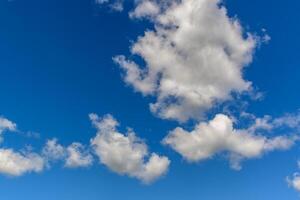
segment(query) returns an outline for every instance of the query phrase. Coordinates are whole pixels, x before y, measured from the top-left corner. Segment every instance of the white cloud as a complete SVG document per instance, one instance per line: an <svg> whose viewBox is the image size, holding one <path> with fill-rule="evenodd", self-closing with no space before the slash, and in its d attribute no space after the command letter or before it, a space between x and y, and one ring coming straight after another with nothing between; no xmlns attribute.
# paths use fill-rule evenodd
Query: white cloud
<svg viewBox="0 0 300 200"><path fill-rule="evenodd" d="M110 3L108 4L109 6L109 7L115 11L123 11L124 7L123 9L124 0L95 0L95 3L101 5L101 4Z"/></svg>
<svg viewBox="0 0 300 200"><path fill-rule="evenodd" d="M299 129L300 129L300 112L298 112L293 114L289 113L284 115L284 116L274 119L272 123L275 124L273 125L277 127L280 126L286 126L290 128Z"/></svg>
<svg viewBox="0 0 300 200"><path fill-rule="evenodd" d="M286 180L287 182L289 187L291 187L297 191L300 192L300 173L298 172L295 173L290 177L291 176L287 177L286 176ZM299 159L297 163L298 167L299 169L300 167L300 163Z"/></svg>
<svg viewBox="0 0 300 200"><path fill-rule="evenodd" d="M56 138L52 139L47 141L45 146L42 151L45 158L47 158L48 161L59 160L63 159L66 155L65 149L62 145L58 144L58 143Z"/></svg>
<svg viewBox="0 0 300 200"><path fill-rule="evenodd" d="M286 179L288 183L289 186L293 188L299 192L300 192L300 174L298 173L294 173L292 177L287 177L287 179Z"/></svg>
<svg viewBox="0 0 300 200"><path fill-rule="evenodd" d="M0 117L0 134L4 131L8 130L9 131L15 131L17 126L15 123L3 117Z"/></svg>
<svg viewBox="0 0 300 200"><path fill-rule="evenodd" d="M265 116L261 118L257 118L255 115L247 113L243 113L242 115L243 117L252 119L254 122L247 130L250 132L262 131L266 131L269 132L277 128L284 127L290 129L296 130L300 130L300 112L295 112L297 113L289 113L277 118L273 118L272 116L266 115Z"/></svg>
<svg viewBox="0 0 300 200"><path fill-rule="evenodd" d="M3 139L2 137L2 133L5 131L16 131L17 127L17 125L13 122L5 118L0 116L0 141L1 143Z"/></svg>
<svg viewBox="0 0 300 200"><path fill-rule="evenodd" d="M137 2L137 5L133 12L129 13L129 14L131 18L135 18L150 17L150 18L153 17L157 16L161 11L160 5L157 2L149 0L142 0Z"/></svg>
<svg viewBox="0 0 300 200"><path fill-rule="evenodd" d="M201 0L161 1L146 0L138 2L136 9L130 15L135 18L142 17L150 17L156 28L152 31L145 31L144 35L138 38L131 48L131 53L140 56L145 62L145 66L140 65L134 61L126 59L125 56L118 56L114 57L114 61L120 65L125 72L124 80L128 84L133 86L135 90L147 95L152 95L156 97L156 101L150 105L151 111L157 114L164 119L174 119L182 122L192 118L201 118L205 112L211 108L218 102L226 101L231 98L232 92L240 93L251 89L251 83L243 79L243 71L245 66L251 62L253 51L256 45L256 41L252 35L244 33L237 19L228 17L226 9L220 5L220 0Z"/></svg>
<svg viewBox="0 0 300 200"><path fill-rule="evenodd" d="M91 140L91 143L102 164L106 165L109 169L119 174L137 178L141 180L146 183L150 183L166 173L168 169L170 162L168 158L163 156L160 156L154 153L153 152L150 156L146 144L140 139L136 137L135 133L132 131L128 131L126 136L117 130L118 123L111 115L107 115L101 119L95 114L90 114L90 118L93 124L98 130L96 137ZM148 161L145 160L149 157Z"/></svg>
<svg viewBox="0 0 300 200"><path fill-rule="evenodd" d="M55 137L54 139L48 140L44 148L43 149L43 155L47 160L49 162L60 160L63 160L65 163L65 167L72 168L83 167L87 167L91 165L93 161L93 157L92 156L87 149L86 151L85 148L81 143L75 142L68 146L69 147L64 147L58 143L57 139Z"/></svg>
<svg viewBox="0 0 300 200"><path fill-rule="evenodd" d="M72 143L71 145L67 147L67 152L68 156L66 159L65 166L71 168L82 167L86 167L91 165L93 161L93 158L91 154L86 150L85 149L83 145L79 143Z"/></svg>
<svg viewBox="0 0 300 200"><path fill-rule="evenodd" d="M11 176L19 176L29 172L39 172L43 170L45 166L45 162L42 156L39 155L35 153L27 151L25 152L18 152L12 149L2 148L0 148L0 173L3 174ZM17 124L3 117L0 117L0 141L2 141L2 137L1 136L4 131L17 131Z"/></svg>
<svg viewBox="0 0 300 200"><path fill-rule="evenodd" d="M232 168L237 169L241 169L240 162L244 159L257 158L263 155L264 153L276 150L284 150L289 149L299 137L276 136L278 137L269 138L255 133L246 129L234 129L232 119L227 116L219 113L212 121L199 123L191 132L187 131L181 128L177 128L170 132L168 136L163 141L164 144L169 146L184 157L187 160L191 162L195 162L211 158L217 154L223 153L227 153Z"/></svg>
<svg viewBox="0 0 300 200"><path fill-rule="evenodd" d="M23 173L32 172L40 172L44 169L45 165L45 162L43 158L39 155L35 153L27 152L28 153L15 152L14 150L10 149L0 149L0 173L7 175L14 176L19 176L25 174Z"/></svg>

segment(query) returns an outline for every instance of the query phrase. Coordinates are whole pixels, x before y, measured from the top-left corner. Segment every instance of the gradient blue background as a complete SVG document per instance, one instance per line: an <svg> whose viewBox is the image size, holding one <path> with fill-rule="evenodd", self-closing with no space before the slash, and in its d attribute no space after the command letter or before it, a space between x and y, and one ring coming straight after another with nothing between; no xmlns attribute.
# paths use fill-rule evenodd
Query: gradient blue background
<svg viewBox="0 0 300 200"><path fill-rule="evenodd" d="M40 138L30 138L21 133L6 134L3 146L21 148L28 144L32 144L38 152L47 138L57 137L61 143L67 145L74 141L78 141L87 144L95 132L88 119L88 114L94 112L100 115L111 113L121 122L122 128L132 127L141 138L145 138L151 150L168 156L172 161L169 173L164 177L150 186L142 185L139 181L114 174L102 165L95 165L88 169L65 169L58 165L39 174L29 174L16 178L0 176L0 199L7 200L27 199L32 200L116 200L120 199L137 200L195 199L208 200L281 200L286 199L290 200L299 199L299 195L292 189L288 187L284 178L297 170L296 161L300 158L298 145L288 152L277 152L267 155L262 159L246 161L243 165L243 170L239 172L229 169L226 159L218 158L196 164L189 164L173 151L160 145L160 140L178 123L160 120L151 114L147 106L152 98L144 98L122 82L119 68L113 64L111 58L115 55L127 53L131 42L147 28L152 26L143 21L133 21L128 18L127 14L132 2L126 2L125 12L119 13L112 12L107 8L98 8L91 0L16 0L12 1L0 0L0 114L16 122L22 132L31 131L40 133ZM264 101L252 102L248 110L260 116L266 114L278 116L286 112L293 112L300 108L300 59L300 28L299 24L300 14L300 1L294 0L278 1L245 0L241 1L226 0L225 3L231 17L237 15L246 31L261 33L261 29L265 28L272 39L268 45L263 45L255 54L254 61L245 71L245 78L252 81L256 87L266 95Z"/></svg>

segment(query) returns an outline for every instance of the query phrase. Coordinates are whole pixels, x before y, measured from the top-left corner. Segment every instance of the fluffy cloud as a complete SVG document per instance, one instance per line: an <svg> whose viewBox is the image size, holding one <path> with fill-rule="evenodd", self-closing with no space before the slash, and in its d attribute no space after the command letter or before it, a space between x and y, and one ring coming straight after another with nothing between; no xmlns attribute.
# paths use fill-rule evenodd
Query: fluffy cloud
<svg viewBox="0 0 300 200"><path fill-rule="evenodd" d="M3 131L7 130L11 131L15 131L17 126L15 123L3 117L0 117L0 135Z"/></svg>
<svg viewBox="0 0 300 200"><path fill-rule="evenodd" d="M196 0L166 1L145 0L138 1L137 8L129 15L136 18L145 17L151 18L156 28L152 31L147 31L135 42L131 48L131 53L140 56L145 62L145 66L140 65L132 60L128 60L122 55L114 57L114 61L119 64L125 72L124 80L128 84L133 86L135 90L147 95L152 95L156 97L156 102L150 104L151 111L157 114L164 119L174 119L182 122L192 118L200 118L205 112L211 108L218 102L226 101L232 97L232 92L239 93L247 91L251 88L251 83L243 79L242 73L245 66L251 62L253 51L256 45L256 40L252 35L244 33L237 19L228 17L226 9L220 5L220 0Z"/></svg>
<svg viewBox="0 0 300 200"><path fill-rule="evenodd" d="M64 158L65 156L65 149L62 145L58 144L57 140L55 137L54 139L48 140L46 143L45 147L44 147L42 152L45 158L47 158L47 160L59 160Z"/></svg>
<svg viewBox="0 0 300 200"><path fill-rule="evenodd" d="M168 136L163 141L164 144L169 146L184 157L187 160L191 162L195 162L211 158L217 154L225 152L227 154L232 168L237 169L241 169L240 162L244 159L256 158L263 155L264 153L276 150L285 150L290 148L299 137L276 136L278 137L268 138L256 133L253 128L250 132L249 129L234 129L232 119L227 116L219 113L212 121L199 123L191 132L187 131L181 128L177 128L170 132Z"/></svg>
<svg viewBox="0 0 300 200"><path fill-rule="evenodd" d="M87 167L91 165L93 161L93 158L89 151L84 149L86 148L80 143L75 142L70 145L66 148L59 144L58 145L57 139L53 138L55 139L48 140L44 148L43 149L43 155L47 160L49 162L60 160L64 160L65 164L65 167L71 168L82 167Z"/></svg>
<svg viewBox="0 0 300 200"><path fill-rule="evenodd" d="M91 140L91 143L102 164L106 165L109 169L117 173L122 175L126 175L137 178L141 180L146 183L150 183L166 173L170 162L168 158L163 156L160 156L154 153L153 152L150 156L146 144L140 139L136 137L135 133L129 129L126 136L117 130L118 123L111 115L107 115L103 118L99 118L96 114L90 114L90 118L93 124L98 130L96 137ZM145 161L147 157L149 158L147 162Z"/></svg>
<svg viewBox="0 0 300 200"><path fill-rule="evenodd" d="M19 176L25 173L30 172L39 172L43 170L45 166L45 163L43 158L39 155L35 153L29 152L16 152L16 151L12 149L0 148L0 173L3 174L13 176ZM2 142L1 134L5 131L16 131L17 127L17 125L13 122L3 117L0 117L0 138Z"/></svg>
<svg viewBox="0 0 300 200"><path fill-rule="evenodd" d="M79 143L72 143L71 145L66 148L68 156L65 163L65 166L71 168L82 167L86 167L91 165L93 161L93 157L92 156L89 152L85 150L83 145Z"/></svg>
<svg viewBox="0 0 300 200"><path fill-rule="evenodd" d="M32 172L40 172L44 169L45 165L44 159L39 155L35 153L27 152L28 153L15 152L14 150L10 149L0 149L0 173L7 175L14 176L19 176L25 174L23 173Z"/></svg>
<svg viewBox="0 0 300 200"><path fill-rule="evenodd" d="M155 1L145 0L140 0L142 1L137 1L137 5L133 12L129 13L130 17L134 18L151 17L149 18L157 16L161 11L161 6L157 3Z"/></svg>

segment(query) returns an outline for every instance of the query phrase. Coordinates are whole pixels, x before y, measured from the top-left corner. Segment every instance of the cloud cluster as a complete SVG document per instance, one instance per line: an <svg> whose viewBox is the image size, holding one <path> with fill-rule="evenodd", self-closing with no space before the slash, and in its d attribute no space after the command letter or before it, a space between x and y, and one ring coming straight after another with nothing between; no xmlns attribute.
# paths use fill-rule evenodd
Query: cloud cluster
<svg viewBox="0 0 300 200"><path fill-rule="evenodd" d="M137 18L146 17L150 18L155 25L155 29L151 31L145 31L144 35L139 37L131 48L131 54L140 56L145 61L145 65L127 59L122 55L114 57L114 61L119 64L125 72L124 80L136 90L145 95L152 95L156 97L156 102L149 105L152 112L157 114L164 119L173 119L183 122L189 119L199 119L207 111L219 102L225 101L232 98L232 93L239 93L247 91L251 88L251 82L244 80L242 72L245 66L251 62L254 49L256 45L255 37L248 33L244 33L237 19L228 17L225 7L220 5L220 0L196 0L166 1L144 0L139 2L137 6L130 16Z"/></svg>
<svg viewBox="0 0 300 200"><path fill-rule="evenodd" d="M170 162L168 158L163 156L160 156L155 153L149 154L146 144L142 140L138 138L132 130L130 130L125 134L120 133L117 129L118 123L111 115L107 115L100 119L96 114L90 114L90 118L92 122L97 129L97 133L96 137L91 140L91 143L102 164L106 165L109 169L119 174L137 178L141 180L146 183L150 183L166 173L168 169ZM148 161L145 160L148 158Z"/></svg>
<svg viewBox="0 0 300 200"><path fill-rule="evenodd" d="M33 172L40 172L45 169L50 167L50 163L57 160L64 160L64 166L70 168L82 167L86 167L91 165L93 161L93 157L85 147L81 144L75 142L68 146L69 147L64 147L57 143L57 139L51 139L53 140L48 140L41 153L36 153L29 150L16 150L9 148L0 148L0 173L5 175L12 176L20 176L26 173ZM0 134L5 131L16 131L17 124L3 117L0 117Z"/></svg>
<svg viewBox="0 0 300 200"><path fill-rule="evenodd" d="M211 120L207 122L199 122L205 114L217 104L234 98L235 95L251 91L251 82L244 79L243 74L244 69L252 60L252 55L260 39L253 35L244 31L237 18L232 18L228 16L226 8L221 4L223 0L134 0L135 7L128 15L133 19L147 19L154 24L154 29L145 31L132 46L130 60L123 55L116 56L112 59L124 70L124 81L138 92L155 97L155 101L150 104L150 110L162 119L169 119L185 122L191 118L199 121L192 131L178 127L173 130L163 139L162 143L170 147L181 155L189 162L197 162L208 159L220 154L225 154L229 161L232 168L239 170L244 159L258 158L266 153L277 150L286 150L292 147L299 138L295 136L288 135L274 136L261 134L281 127L300 131L300 114L288 114L282 117L273 119L270 115L259 118L246 112L240 117L254 120L247 128L235 128L235 119L223 114L218 114ZM110 115L106 115L102 118L95 114L89 114L90 119L97 130L96 136L92 138L88 147L75 141L67 147L59 144L57 139L48 140L41 153L36 153L29 151L16 151L12 149L0 148L0 173L13 176L19 176L28 172L40 172L56 161L62 161L65 168L86 167L91 166L93 162L91 151L98 156L100 162L114 172L136 178L146 183L150 183L167 173L171 161L165 156L161 156L155 153L150 153L146 144L130 129L125 133L118 131L119 122ZM0 141L4 131L16 131L16 124L0 116ZM122 11L124 0L95 0L96 4L106 4L114 10ZM287 179L290 186L300 191L300 175L296 173L292 177ZM141 58L143 62L134 61L135 56ZM269 41L269 35L260 40Z"/></svg>
<svg viewBox="0 0 300 200"><path fill-rule="evenodd" d="M160 156L155 153L149 153L147 146L142 140L137 137L133 131L128 130L127 134L123 134L117 131L118 122L110 115L107 115L100 119L96 114L90 114L90 118L93 124L97 129L97 135L91 139L91 145L87 148L82 143L74 142L68 146L61 145L56 138L48 140L43 148L41 153L36 153L29 151L17 151L10 149L0 148L0 173L3 174L13 176L19 176L29 172L40 172L47 168L50 168L52 164L59 161L64 163L64 167L69 168L87 167L92 165L93 161L93 157L90 151L92 146L92 148L95 154L99 157L100 161L110 169L118 174L122 174L137 178L141 180L145 183L151 183L166 173L168 169L170 162L168 158L164 156ZM16 128L16 124L4 118L1 118L1 131L14 131Z"/></svg>
<svg viewBox="0 0 300 200"><path fill-rule="evenodd" d="M215 118L208 122L201 122L190 132L181 128L177 128L170 132L168 136L163 141L164 144L169 146L184 157L187 161L196 162L211 158L217 154L226 153L230 161L231 167L235 169L241 169L240 162L244 159L257 158L263 155L264 153L276 150L284 150L288 149L294 144L298 137L279 136L271 138L268 138L257 133L258 127L248 129L235 129L233 121L230 117L219 113Z"/></svg>

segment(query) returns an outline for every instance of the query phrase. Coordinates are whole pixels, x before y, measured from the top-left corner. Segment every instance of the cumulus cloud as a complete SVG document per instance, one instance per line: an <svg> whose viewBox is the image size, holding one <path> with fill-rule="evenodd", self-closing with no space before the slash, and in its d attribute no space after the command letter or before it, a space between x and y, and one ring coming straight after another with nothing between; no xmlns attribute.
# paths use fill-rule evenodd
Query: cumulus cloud
<svg viewBox="0 0 300 200"><path fill-rule="evenodd" d="M82 167L86 167L91 165L93 161L93 157L92 156L84 147L81 143L72 143L71 145L66 148L68 156L65 163L65 166L71 168Z"/></svg>
<svg viewBox="0 0 300 200"><path fill-rule="evenodd" d="M55 137L54 139L48 140L42 151L43 154L46 159L47 157L47 160L59 160L64 158L65 156L65 149L62 145L58 144L57 140Z"/></svg>
<svg viewBox="0 0 300 200"><path fill-rule="evenodd" d="M154 23L155 27L152 31L145 31L144 35L140 36L130 49L132 54L140 56L145 62L145 65L140 64L121 55L114 57L114 61L121 66L125 73L124 80L136 90L145 95L152 95L156 97L156 101L150 104L151 111L164 119L173 119L183 122L189 119L198 119L218 102L222 102L232 98L232 93L242 93L251 89L251 83L243 78L243 71L245 66L251 62L253 52L257 42L254 36L248 33L245 34L239 22L236 18L230 18L227 14L226 8L220 4L221 0L193 0L171 1L142 0L137 2L137 6L129 16L136 18L146 17Z"/></svg>
<svg viewBox="0 0 300 200"><path fill-rule="evenodd" d="M229 117L219 113L215 118L208 122L200 122L191 132L178 127L169 133L169 135L163 140L163 144L167 145L183 156L187 160L191 162L196 162L211 158L218 154L225 152L228 156L232 168L239 170L241 167L240 162L245 159L256 158L260 157L265 153L276 150L285 150L290 148L299 138L294 136L292 137L284 136L270 137L262 136L252 129L250 131L246 129L235 129L233 125L233 120Z"/></svg>
<svg viewBox="0 0 300 200"><path fill-rule="evenodd" d="M91 165L93 161L93 158L89 151L85 149L84 145L80 143L75 142L68 146L69 147L64 147L60 144L58 142L56 138L50 140L48 140L44 148L43 149L43 156L47 159L48 163L51 162L55 161L62 160L66 163L65 164L64 166L68 168L87 167Z"/></svg>
<svg viewBox="0 0 300 200"><path fill-rule="evenodd" d="M148 149L146 145L142 140L138 138L132 130L130 130L125 134L120 133L117 129L118 123L111 115L107 115L100 119L96 114L90 114L90 118L93 124L98 130L96 137L91 140L91 145L92 145L102 164L106 165L112 171L122 175L126 175L137 178L141 180L146 183L150 183L166 173L168 169L170 162L168 158L163 156L160 156L155 153L149 154ZM145 160L148 158L148 161Z"/></svg>
<svg viewBox="0 0 300 200"><path fill-rule="evenodd" d="M24 153L20 152L15 152L14 150L10 149L0 149L0 173L7 175L14 176L19 176L25 174L23 173L32 172L40 172L44 169L45 165L45 162L43 158L39 155L35 153L29 152Z"/></svg>

